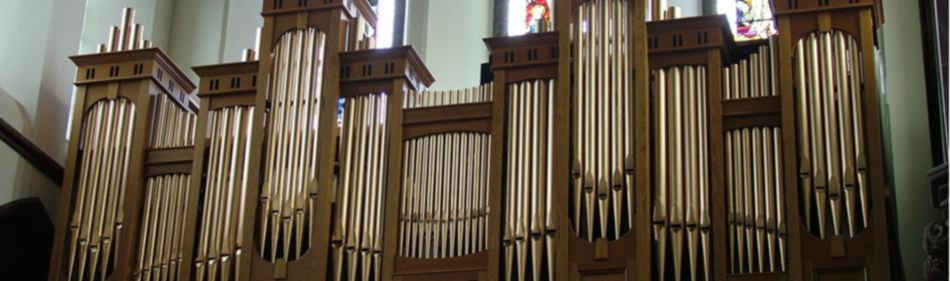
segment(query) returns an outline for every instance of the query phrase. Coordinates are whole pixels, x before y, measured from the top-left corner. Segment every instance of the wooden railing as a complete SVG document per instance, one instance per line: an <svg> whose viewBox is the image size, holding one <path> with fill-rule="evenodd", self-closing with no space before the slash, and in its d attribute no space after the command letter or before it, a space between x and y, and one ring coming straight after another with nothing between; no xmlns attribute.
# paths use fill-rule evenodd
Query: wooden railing
<svg viewBox="0 0 950 281"><path fill-rule="evenodd" d="M8 146L19 154L40 172L51 180L56 183L57 187L61 186L64 172L64 168L56 161L3 119L0 119L0 139Z"/></svg>

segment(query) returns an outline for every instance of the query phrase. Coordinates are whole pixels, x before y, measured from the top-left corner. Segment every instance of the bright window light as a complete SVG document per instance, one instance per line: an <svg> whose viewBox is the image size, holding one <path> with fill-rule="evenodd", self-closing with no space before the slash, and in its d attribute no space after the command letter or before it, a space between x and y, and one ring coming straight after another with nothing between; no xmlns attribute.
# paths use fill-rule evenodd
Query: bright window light
<svg viewBox="0 0 950 281"><path fill-rule="evenodd" d="M507 36L516 36L525 34L528 30L524 22L525 20L525 10L526 0L508 0L507 19Z"/></svg>
<svg viewBox="0 0 950 281"><path fill-rule="evenodd" d="M377 10L378 21L377 24L376 42L377 48L388 48L393 46L393 34L394 24L395 0L379 0Z"/></svg>

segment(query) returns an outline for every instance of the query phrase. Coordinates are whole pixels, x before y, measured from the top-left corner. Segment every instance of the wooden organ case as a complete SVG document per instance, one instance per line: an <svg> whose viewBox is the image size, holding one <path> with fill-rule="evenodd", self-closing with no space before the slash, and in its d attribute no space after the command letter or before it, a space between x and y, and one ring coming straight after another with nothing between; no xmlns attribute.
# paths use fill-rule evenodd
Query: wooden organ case
<svg viewBox="0 0 950 281"><path fill-rule="evenodd" d="M655 147L652 154L654 172L651 215L655 280L722 280L722 272L715 270L714 263L721 260L712 249L725 249L716 245L721 239L714 220L722 217L713 216L716 206L712 205L716 187L713 170L718 166L709 164L716 147L709 143L708 131L716 131L720 124L708 117L716 113L715 106L710 106L710 98L720 95L719 79L723 56L733 38L724 17L697 17L648 22L648 45L651 75L652 124Z"/></svg>
<svg viewBox="0 0 950 281"><path fill-rule="evenodd" d="M253 236L254 252L251 257L250 272L240 272L242 278L257 280L304 280L312 276L325 276L330 259L323 252L330 247L329 230L325 227L331 223L334 184L339 180L334 177L335 134L341 83L339 53L346 51L372 47L372 27L376 21L363 0L308 0L294 1L274 0L264 2L262 15L264 19L260 42L258 84L253 114L261 117L263 130L251 130L251 149L249 155L249 198L259 198L258 204L248 204L245 222L248 237Z"/></svg>
<svg viewBox="0 0 950 281"><path fill-rule="evenodd" d="M185 265L180 262L187 248L183 242L189 235L185 213L194 209L192 189L192 163L197 107L190 99L195 86L163 51L153 47L142 37L143 27L134 23L134 11L125 8L120 26L110 28L108 43L100 44L97 53L70 57L77 66L76 92L67 161L68 171L63 182L63 191L53 257L50 266L49 280L128 280L163 276L175 280L182 279Z"/></svg>
<svg viewBox="0 0 950 281"><path fill-rule="evenodd" d="M803 280L886 280L890 277L887 223L885 219L886 195L879 95L877 89L874 28L883 21L879 0L792 0L774 2L779 32L778 38L780 87L786 171L786 185L789 189L790 225L796 225L790 244L792 249L791 266L801 268L801 272L793 272L791 278Z"/></svg>
<svg viewBox="0 0 950 281"><path fill-rule="evenodd" d="M410 46L375 50L375 14L365 0L263 0L264 25L259 32L259 46L247 51L243 62L193 67L200 78L196 104L191 97L195 87L160 49L150 47L130 8L98 53L71 57L78 67L76 104L50 280L493 280L884 280L888 275L882 148L874 70L874 26L880 22L880 5L869 0L779 0L774 3L779 35L766 40L735 42L725 17L664 18L653 0L556 0L553 31L483 40L490 53L493 82L464 89L430 90L434 77Z"/></svg>
<svg viewBox="0 0 950 281"><path fill-rule="evenodd" d="M566 270L561 272L560 279L577 280L642 280L650 277L649 256L649 194L648 189L652 175L648 156L652 144L649 131L648 76L646 40L647 1L593 0L589 1L565 1L557 27L562 37L559 46L563 46L558 79L562 80L557 107L559 114L555 122L566 125L559 129L558 151L570 151L570 156L555 155L555 176L571 175L566 183L555 179L556 188L567 194L559 196L559 215L564 217L560 239L566 240L569 252L559 254L568 256Z"/></svg>

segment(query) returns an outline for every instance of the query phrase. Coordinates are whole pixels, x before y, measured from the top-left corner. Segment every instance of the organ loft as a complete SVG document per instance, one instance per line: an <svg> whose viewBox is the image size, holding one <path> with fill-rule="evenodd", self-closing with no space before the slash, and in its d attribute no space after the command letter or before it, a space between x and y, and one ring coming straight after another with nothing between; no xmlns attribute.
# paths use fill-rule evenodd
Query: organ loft
<svg viewBox="0 0 950 281"><path fill-rule="evenodd" d="M455 90L429 90L438 73L431 73L411 46L376 48L377 16L366 0L281 1L263 0L257 45L245 51L244 61L192 67L201 79L194 83L163 51L150 45L130 8L97 52L69 57L77 68L77 96L49 277L50 281L123 280L246 281L279 280L659 280L888 280L890 272L879 103L876 85L875 27L881 24L880 4L873 0L773 0L777 32L760 40L738 41L724 16L681 17L660 0L575 0L539 1L551 9L535 23L535 34L483 39L490 56L490 80Z"/></svg>

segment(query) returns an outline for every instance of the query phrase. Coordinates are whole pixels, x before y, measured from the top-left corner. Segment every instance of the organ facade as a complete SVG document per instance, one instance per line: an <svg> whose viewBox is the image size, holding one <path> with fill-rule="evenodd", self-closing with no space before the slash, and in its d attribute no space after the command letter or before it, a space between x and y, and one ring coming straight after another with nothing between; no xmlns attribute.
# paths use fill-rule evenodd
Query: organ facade
<svg viewBox="0 0 950 281"><path fill-rule="evenodd" d="M366 0L282 1L263 1L264 26L258 32L258 43L241 62L193 67L201 81L195 86L163 51L149 45L129 8L98 53L75 56L77 95L59 218L49 281L119 280L659 280L886 280L890 277L880 118L874 71L874 29L881 21L878 4L870 0L776 0L777 35L764 40L736 42L724 16L681 18L657 0L556 0L541 33L484 39L491 61L492 82L454 90L429 90L435 78L410 46L375 49L376 15Z"/></svg>

